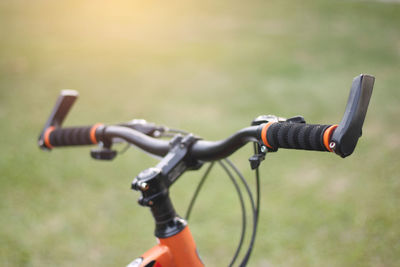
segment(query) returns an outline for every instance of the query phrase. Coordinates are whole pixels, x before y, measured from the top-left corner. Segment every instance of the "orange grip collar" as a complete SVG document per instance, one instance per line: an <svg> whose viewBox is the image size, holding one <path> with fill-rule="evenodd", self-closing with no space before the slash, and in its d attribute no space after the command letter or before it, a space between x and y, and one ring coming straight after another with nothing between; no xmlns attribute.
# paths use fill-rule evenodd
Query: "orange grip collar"
<svg viewBox="0 0 400 267"><path fill-rule="evenodd" d="M98 127L103 126L103 124L101 123L95 123L97 124L93 125L90 131L90 138L93 144L97 144L98 142L96 138L96 131Z"/></svg>
<svg viewBox="0 0 400 267"><path fill-rule="evenodd" d="M339 126L336 124L334 125L333 125L326 129L323 136L323 142L325 146L328 151L332 152L332 150L329 146L330 140L334 130Z"/></svg>
<svg viewBox="0 0 400 267"><path fill-rule="evenodd" d="M270 126L274 123L276 122L267 122L269 123L265 124L262 130L261 135L262 140L265 145L270 148L273 149L273 147L268 143L267 136L267 131Z"/></svg>
<svg viewBox="0 0 400 267"><path fill-rule="evenodd" d="M54 148L53 147L50 142L50 136L51 132L55 130L55 127L53 126L49 126L51 127L48 127L45 131L43 135L44 141L45 146L50 149Z"/></svg>

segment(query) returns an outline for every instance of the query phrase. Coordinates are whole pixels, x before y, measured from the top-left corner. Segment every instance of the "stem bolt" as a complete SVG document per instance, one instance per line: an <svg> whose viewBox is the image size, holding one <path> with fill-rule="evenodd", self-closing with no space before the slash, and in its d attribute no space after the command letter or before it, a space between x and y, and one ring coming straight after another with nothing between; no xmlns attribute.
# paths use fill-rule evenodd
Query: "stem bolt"
<svg viewBox="0 0 400 267"><path fill-rule="evenodd" d="M143 182L142 182L138 184L139 188L143 191L147 191L149 189L149 185L147 183Z"/></svg>

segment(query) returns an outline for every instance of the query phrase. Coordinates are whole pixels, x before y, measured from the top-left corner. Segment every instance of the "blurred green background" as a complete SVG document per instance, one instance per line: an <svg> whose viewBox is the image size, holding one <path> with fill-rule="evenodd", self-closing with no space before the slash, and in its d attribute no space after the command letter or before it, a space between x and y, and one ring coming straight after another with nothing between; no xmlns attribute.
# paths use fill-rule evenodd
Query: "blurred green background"
<svg viewBox="0 0 400 267"><path fill-rule="evenodd" d="M337 123L342 116L353 77L361 73L373 74L377 78L362 137L354 155L344 160L331 154L281 150L268 156L261 168L262 180L261 216L257 240L249 266L400 266L400 135L400 5L398 1L136 1L129 0L101 1L1 0L0 5L0 118L1 139L0 166L0 266L124 266L154 244L152 219L149 211L135 204L139 194L130 191L130 181L142 170L158 162L133 148L110 163L91 160L88 148L57 149L49 153L40 151L36 146L37 137L61 89L70 88L80 91L80 96L64 125L88 125L96 122L115 123L138 118L190 131L212 141L220 139L247 125L259 114L274 114L286 117L302 114L311 123ZM230 181L216 167L201 193L190 222L202 258L207 266L224 266L229 262L240 235L240 206ZM178 213L183 214L203 170L187 174L178 181L172 190ZM251 153L250 147L246 147L232 157L252 184L253 178L247 160Z"/></svg>

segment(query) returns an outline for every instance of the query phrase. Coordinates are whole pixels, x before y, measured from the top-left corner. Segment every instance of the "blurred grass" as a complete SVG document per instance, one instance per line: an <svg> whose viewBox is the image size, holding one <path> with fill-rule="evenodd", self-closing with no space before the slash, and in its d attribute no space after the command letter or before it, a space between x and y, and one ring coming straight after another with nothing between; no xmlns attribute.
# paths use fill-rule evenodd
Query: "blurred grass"
<svg viewBox="0 0 400 267"><path fill-rule="evenodd" d="M262 207L259 231L250 266L400 266L400 176L399 136L400 94L400 6L398 2L382 1L166 1L54 1L2 0L0 4L0 128L2 134L0 164L0 266L110 266L125 265L155 243L152 237L153 227L150 213L136 204L137 194L130 192L129 185L135 174L157 162L133 149L110 163L92 161L87 148L54 150L50 153L40 152L36 146L36 139L61 88L79 89L80 97L65 125L84 125L100 121L111 123L140 118L193 132L207 139L220 139L249 124L259 114L274 114L282 116L304 115L309 122L333 123L341 119L352 78L360 73L372 73L377 79L362 138L354 155L345 160L326 154L283 150L268 156L262 167ZM208 266L224 266L229 261L239 236L239 205L232 187L220 171L216 170L202 192L190 223L202 257ZM184 176L172 189L178 212L183 215L200 173L191 173ZM233 157L247 176L251 177L247 161L251 151L247 147Z"/></svg>

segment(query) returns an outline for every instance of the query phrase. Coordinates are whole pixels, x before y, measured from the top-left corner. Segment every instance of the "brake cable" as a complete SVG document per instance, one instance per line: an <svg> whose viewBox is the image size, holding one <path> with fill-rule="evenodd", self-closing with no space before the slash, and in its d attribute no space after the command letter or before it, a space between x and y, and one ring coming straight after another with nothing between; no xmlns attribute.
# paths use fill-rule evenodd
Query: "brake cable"
<svg viewBox="0 0 400 267"><path fill-rule="evenodd" d="M229 266L233 266L239 254L242 247L245 235L246 229L246 211L241 191L239 186L238 185L236 180L228 168L222 161L218 161L218 162L225 171L226 173L229 177L237 190L240 201L242 212L242 229L240 238L239 243L232 259L229 265ZM242 180L243 176L239 176L240 180L245 183L245 180ZM226 159L225 159L225 161L230 161Z"/></svg>
<svg viewBox="0 0 400 267"><path fill-rule="evenodd" d="M253 212L254 217L252 234L249 246L245 256L240 265L241 266L246 266L247 263L250 257L252 250L253 250L256 236L257 229L259 217L260 203L260 180L259 171L259 167L258 165L255 169L256 190L256 203ZM254 151L254 153L257 153L258 149L256 143L253 143ZM236 168L232 163L231 167L237 171L238 171Z"/></svg>
<svg viewBox="0 0 400 267"><path fill-rule="evenodd" d="M213 167L215 163L216 162L211 162L206 171L203 175L199 183L196 188L186 212L185 218L187 219L188 221L191 214L192 209L200 191L201 190L204 183Z"/></svg>
<svg viewBox="0 0 400 267"><path fill-rule="evenodd" d="M255 239L257 226L258 222L258 216L259 204L257 201L257 206L254 201L253 194L243 176L237 168L229 159L224 159L240 178L242 181L248 194L252 210L253 223L251 239L247 250L245 256L244 256L242 261L239 266L246 266L246 265L248 261L252 250L254 246ZM257 190L257 199L259 199L259 190Z"/></svg>

